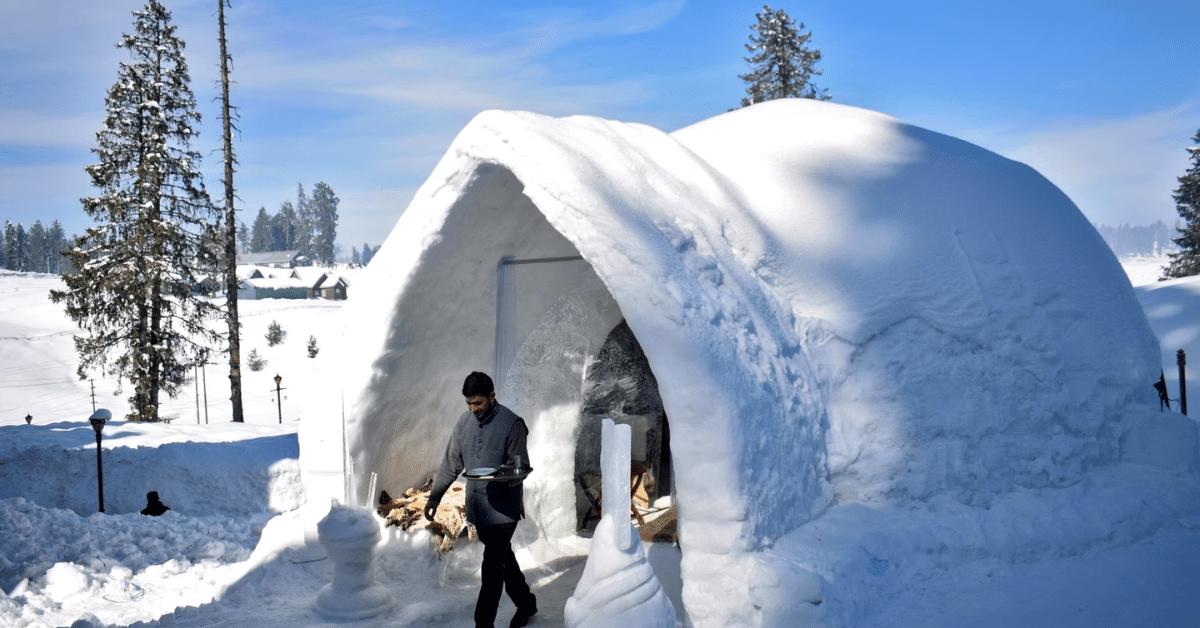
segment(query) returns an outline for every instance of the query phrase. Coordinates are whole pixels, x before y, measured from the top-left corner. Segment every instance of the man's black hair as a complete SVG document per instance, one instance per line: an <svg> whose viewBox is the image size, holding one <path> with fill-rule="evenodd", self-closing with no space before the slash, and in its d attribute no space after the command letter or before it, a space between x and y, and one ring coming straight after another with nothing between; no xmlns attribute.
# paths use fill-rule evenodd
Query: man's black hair
<svg viewBox="0 0 1200 628"><path fill-rule="evenodd" d="M462 393L464 397L480 396L489 397L494 391L494 385L492 380L487 374L477 371L469 374L466 378L463 385Z"/></svg>

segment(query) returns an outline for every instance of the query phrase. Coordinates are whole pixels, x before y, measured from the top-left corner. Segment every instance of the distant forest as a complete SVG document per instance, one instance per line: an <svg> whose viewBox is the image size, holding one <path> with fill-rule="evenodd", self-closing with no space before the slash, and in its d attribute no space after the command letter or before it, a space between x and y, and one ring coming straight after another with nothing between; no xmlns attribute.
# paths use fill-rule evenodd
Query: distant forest
<svg viewBox="0 0 1200 628"><path fill-rule="evenodd" d="M1119 257L1139 255L1156 255L1176 250L1173 240L1178 234L1176 229L1168 226L1160 220L1151 225L1139 226L1131 226L1127 224L1115 227L1106 225L1094 225L1097 230L1115 254Z"/></svg>

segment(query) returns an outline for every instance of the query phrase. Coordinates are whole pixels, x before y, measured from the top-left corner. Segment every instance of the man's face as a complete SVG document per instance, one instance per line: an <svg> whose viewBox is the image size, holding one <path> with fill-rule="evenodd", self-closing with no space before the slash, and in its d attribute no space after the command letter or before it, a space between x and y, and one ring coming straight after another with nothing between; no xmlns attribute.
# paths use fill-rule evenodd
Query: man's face
<svg viewBox="0 0 1200 628"><path fill-rule="evenodd" d="M483 420L490 413L496 402L494 391L488 396L476 395L466 397L466 402L470 410L478 420Z"/></svg>

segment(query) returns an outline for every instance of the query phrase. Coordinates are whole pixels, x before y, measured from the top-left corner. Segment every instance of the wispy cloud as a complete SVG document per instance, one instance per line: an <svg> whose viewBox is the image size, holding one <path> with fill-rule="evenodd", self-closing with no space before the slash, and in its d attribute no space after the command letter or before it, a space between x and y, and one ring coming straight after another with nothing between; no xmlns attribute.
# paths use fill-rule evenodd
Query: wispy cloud
<svg viewBox="0 0 1200 628"><path fill-rule="evenodd" d="M556 114L604 110L645 99L654 92L649 84L635 79L590 81L552 72L545 67L548 56L567 45L589 39L638 33L658 28L680 13L685 3L673 0L623 12L591 17L578 11L568 16L525 14L512 27L483 34L465 33L426 41L402 27L393 37L374 37L364 42L359 34L343 42L325 40L316 53L261 44L238 58L239 81L249 89L293 90L305 93L356 96L436 110L473 111L489 108L528 108ZM257 23L247 40L257 42L282 41L280 33L270 32L270 21ZM335 57L324 54L332 47L341 50ZM369 101L358 101L360 106L370 106Z"/></svg>
<svg viewBox="0 0 1200 628"><path fill-rule="evenodd" d="M39 146L61 146L87 148L94 144L95 133L103 126L104 112L56 114L37 111L13 110L8 111L0 110L0 145Z"/></svg>
<svg viewBox="0 0 1200 628"><path fill-rule="evenodd" d="M1001 120L979 111L948 111L930 107L934 113L915 123L965 139L1034 168L1065 192L1092 222L1103 224L1150 224L1159 219L1171 225L1177 216L1171 194L1189 163L1186 148L1200 123L1200 100L1193 100L1159 110L1122 117L1058 117L1034 121L1017 117Z"/></svg>
<svg viewBox="0 0 1200 628"><path fill-rule="evenodd" d="M1065 191L1094 223L1117 224L1139 220L1146 223L1161 219L1170 224L1176 214L1171 194L1178 185L1177 178L1184 174L1190 162L1186 149L1200 122L1200 101L1192 101L1172 108L1121 119L1084 120L1057 124L1057 128L1037 130L1018 136L1004 154L1032 166Z"/></svg>

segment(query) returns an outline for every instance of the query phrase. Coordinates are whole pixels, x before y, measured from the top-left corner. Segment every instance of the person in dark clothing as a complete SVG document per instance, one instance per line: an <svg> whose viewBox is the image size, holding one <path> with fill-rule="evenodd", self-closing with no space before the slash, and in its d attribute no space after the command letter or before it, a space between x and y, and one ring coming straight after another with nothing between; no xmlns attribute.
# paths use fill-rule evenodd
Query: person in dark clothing
<svg viewBox="0 0 1200 628"><path fill-rule="evenodd" d="M511 541L519 519L524 517L522 480L483 482L467 478L466 502L467 520L475 526L484 548L481 586L474 614L476 628L493 628L501 594L506 592L517 608L509 628L525 626L537 611L535 595L531 591L511 549ZM469 410L458 419L433 483L424 515L432 522L443 495L463 470L484 467L516 466L518 462L528 464L527 442L528 430L522 418L497 402L491 378L484 373L472 372L465 380L462 391Z"/></svg>
<svg viewBox="0 0 1200 628"><path fill-rule="evenodd" d="M142 515L159 516L171 509L160 501L159 494L155 491L151 491L147 493L147 506L141 512Z"/></svg>

